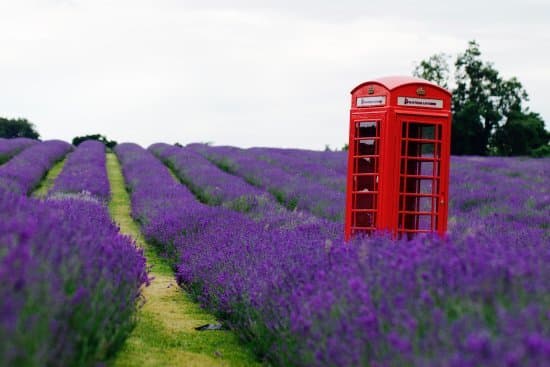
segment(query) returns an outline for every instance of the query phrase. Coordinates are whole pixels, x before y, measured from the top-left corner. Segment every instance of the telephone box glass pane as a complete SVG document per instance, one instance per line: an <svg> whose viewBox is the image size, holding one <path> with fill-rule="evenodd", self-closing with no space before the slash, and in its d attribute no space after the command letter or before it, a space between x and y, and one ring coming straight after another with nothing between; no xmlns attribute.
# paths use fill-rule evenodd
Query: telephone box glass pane
<svg viewBox="0 0 550 367"><path fill-rule="evenodd" d="M378 136L377 131L377 122L375 121L367 121L365 122L359 122L358 124L359 132L356 137L376 137Z"/></svg>
<svg viewBox="0 0 550 367"><path fill-rule="evenodd" d="M428 143L424 144L421 144L420 152L420 156L425 157L433 157L434 155L434 149L435 145L432 143Z"/></svg>
<svg viewBox="0 0 550 367"><path fill-rule="evenodd" d="M419 193L427 194L431 194L436 192L437 187L437 183L435 180L429 179L420 179L422 180L417 180L419 181L418 190Z"/></svg>
<svg viewBox="0 0 550 367"><path fill-rule="evenodd" d="M433 124L415 123L409 123L408 139L409 138L427 140L440 140L440 132L439 134L440 129Z"/></svg>
<svg viewBox="0 0 550 367"><path fill-rule="evenodd" d="M360 175L362 176L357 176L357 180L355 180L355 186L354 190L360 192L373 192L378 191L378 176L376 175Z"/></svg>
<svg viewBox="0 0 550 367"><path fill-rule="evenodd" d="M419 210L422 212L431 212L433 208L433 198L428 196L424 196L426 197L420 197L419 200Z"/></svg>
<svg viewBox="0 0 550 367"><path fill-rule="evenodd" d="M363 140L358 140L358 155L363 155L361 156L370 155L378 155L378 147L377 140L373 139L361 139Z"/></svg>
<svg viewBox="0 0 550 367"><path fill-rule="evenodd" d="M353 215L353 227L357 229L367 229L374 230L375 228L375 223L376 213L372 212L354 212Z"/></svg>
<svg viewBox="0 0 550 367"><path fill-rule="evenodd" d="M429 231L432 229L432 216L430 215L419 215L418 218L418 230Z"/></svg>
<svg viewBox="0 0 550 367"><path fill-rule="evenodd" d="M427 143L415 141L408 141L408 145L407 156L412 157L423 157L430 158L434 157L436 148L436 144L432 143Z"/></svg>

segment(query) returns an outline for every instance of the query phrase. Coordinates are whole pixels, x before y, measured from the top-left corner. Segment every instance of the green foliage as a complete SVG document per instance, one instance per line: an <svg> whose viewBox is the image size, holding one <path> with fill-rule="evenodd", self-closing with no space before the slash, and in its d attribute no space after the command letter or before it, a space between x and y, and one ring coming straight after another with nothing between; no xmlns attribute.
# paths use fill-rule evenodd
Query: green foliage
<svg viewBox="0 0 550 367"><path fill-rule="evenodd" d="M450 55L443 53L431 55L427 60L422 60L420 64L416 65L413 71L413 75L417 77L425 79L433 82L444 88L448 89L448 83L450 72L449 65L447 61L450 57Z"/></svg>
<svg viewBox="0 0 550 367"><path fill-rule="evenodd" d="M243 213L247 213L252 209L253 205L253 198L252 198L248 196L241 196L228 203L227 207L228 207L233 210Z"/></svg>
<svg viewBox="0 0 550 367"><path fill-rule="evenodd" d="M213 163L217 165L220 169L226 172L231 174L235 174L236 170L235 163L230 160L225 158L222 158L218 160L214 160Z"/></svg>
<svg viewBox="0 0 550 367"><path fill-rule="evenodd" d="M93 135L78 136L72 139L72 145L77 146L83 142L87 140L96 140L102 142L106 147L111 149L115 147L118 143L115 141L108 140L105 136L98 134L91 134Z"/></svg>
<svg viewBox="0 0 550 367"><path fill-rule="evenodd" d="M64 158L53 165L50 169L45 176L34 190L32 194L34 197L41 198L45 198L50 189L53 187L55 180L61 172L67 159Z"/></svg>
<svg viewBox="0 0 550 367"><path fill-rule="evenodd" d="M491 154L512 155L542 154L545 150L544 146L548 143L548 133L544 127L544 122L540 116L525 109L522 104L528 100L527 93L517 78L504 79L491 63L482 60L479 45L476 41L470 41L466 50L457 56L455 63L454 80L452 94L453 115L451 153L458 155L486 155ZM413 74L445 87L450 84L449 66L447 62L448 56L444 54L435 54L415 67Z"/></svg>
<svg viewBox="0 0 550 367"><path fill-rule="evenodd" d="M497 154L506 156L527 155L536 155L541 153L545 147L549 149L548 145L550 138L550 134L545 129L544 122L538 113L525 113L518 111L513 111L508 118L506 122L500 129L496 131L493 144L497 150Z"/></svg>
<svg viewBox="0 0 550 367"><path fill-rule="evenodd" d="M294 197L290 197L288 196L282 191L275 188L270 188L268 191L274 196L278 203L279 203L291 211L296 209L298 202L298 198Z"/></svg>
<svg viewBox="0 0 550 367"><path fill-rule="evenodd" d="M457 57L455 64L455 71L456 87L453 91L453 109L459 118L453 121L455 131L462 132L456 136L460 137L475 123L482 123L482 130L476 133L476 137L469 143L473 147L467 151L457 144L452 148L454 154L474 154L487 155L491 147L490 142L495 132L500 128L503 121L512 111L522 111L522 102L527 101L527 94L522 85L515 77L508 80L503 79L493 65L482 61L479 46L475 41L470 41L468 49Z"/></svg>
<svg viewBox="0 0 550 367"><path fill-rule="evenodd" d="M537 158L550 157L550 146L548 145L544 145L532 150L531 152L531 156Z"/></svg>
<svg viewBox="0 0 550 367"><path fill-rule="evenodd" d="M452 154L457 155L484 155L485 152L483 136L484 132L483 125L481 118L478 114L477 108L474 102L469 102L460 110L455 112L453 116L452 127L451 125L452 132L451 134L452 140L451 144Z"/></svg>
<svg viewBox="0 0 550 367"><path fill-rule="evenodd" d="M5 138L11 138L24 137L34 139L38 139L39 135L35 128L34 124L33 124L26 119L21 118L13 119L8 119L0 117L0 137Z"/></svg>

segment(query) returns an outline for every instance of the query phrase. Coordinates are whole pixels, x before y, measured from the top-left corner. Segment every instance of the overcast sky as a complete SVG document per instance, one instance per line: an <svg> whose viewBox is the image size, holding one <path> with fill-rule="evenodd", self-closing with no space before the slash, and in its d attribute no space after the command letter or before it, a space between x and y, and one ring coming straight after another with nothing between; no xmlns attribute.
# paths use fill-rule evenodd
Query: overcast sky
<svg viewBox="0 0 550 367"><path fill-rule="evenodd" d="M548 126L550 121L550 0L494 1L467 0L379 1L355 0L326 1L196 0L0 0L0 117L26 117L35 124L43 139L58 138L69 141L75 136L100 133L120 142L131 141L146 146L155 142L211 142L244 147L255 146L295 147L323 149L326 144L339 148L346 143L348 132L349 91L356 85L367 80L389 75L410 75L415 63L435 53L444 52L454 55L465 50L470 39L478 40L484 60L491 61L504 77L517 76L529 93L531 110L541 113Z"/></svg>

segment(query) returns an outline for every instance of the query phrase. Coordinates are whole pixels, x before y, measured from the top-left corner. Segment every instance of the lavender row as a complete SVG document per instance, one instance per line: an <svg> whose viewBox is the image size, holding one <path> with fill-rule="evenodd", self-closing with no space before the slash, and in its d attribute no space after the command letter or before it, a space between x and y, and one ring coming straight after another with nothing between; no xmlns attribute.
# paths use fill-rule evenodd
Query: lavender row
<svg viewBox="0 0 550 367"><path fill-rule="evenodd" d="M264 152L274 153L278 155L290 157L293 160L300 158L304 161L310 162L317 167L322 166L329 170L329 172L336 172L344 178L347 172L347 159L348 151L329 151L331 150L320 151L301 149L270 148L249 148L250 151ZM315 169L319 171L319 168Z"/></svg>
<svg viewBox="0 0 550 367"><path fill-rule="evenodd" d="M331 152L317 152L314 159L310 151L302 150L295 150L275 148L251 148L242 151L243 154L251 156L282 168L284 170L290 174L303 177L320 183L334 190L345 192L346 184L346 176L340 172L327 165L322 154L334 154Z"/></svg>
<svg viewBox="0 0 550 367"><path fill-rule="evenodd" d="M198 202L190 191L175 180L164 165L150 153L136 144L130 143L116 145L115 152L120 161L127 188L131 192L132 215L141 225L142 231L146 238L154 243L163 245L167 254L173 253L173 249L169 248L175 237L184 230L190 230L200 225L200 219L191 214L203 210L210 211L209 207Z"/></svg>
<svg viewBox="0 0 550 367"><path fill-rule="evenodd" d="M341 221L343 217L345 197L343 192L329 188L308 178L291 174L281 168L242 153L239 148L229 147L213 147L200 144L193 144L188 147L196 150L217 164L220 168L244 178L248 182L255 186L268 190L278 201L290 209L304 210L320 217L336 221Z"/></svg>
<svg viewBox="0 0 550 367"><path fill-rule="evenodd" d="M546 281L550 275L548 237L543 228L509 221L506 216L473 217L456 223L449 239L419 238L412 242L398 243L382 237L355 240L352 244L341 243L339 225L332 228L310 224L291 229L268 229L240 214L225 209L200 206L172 191L169 200L182 200L177 221L171 211L153 211L151 216L165 217L171 226L169 237L160 227L148 234L181 257L177 279L194 289L203 304L225 316L245 336L255 341L258 351L280 365L463 365L543 365L549 355L548 285ZM159 162L155 163L147 152L136 149L132 154L142 162L141 168L155 177L163 175L168 186L171 182ZM159 185L160 181L148 182L136 167L124 173L135 183L133 187ZM470 231L482 225L486 232ZM136 201L148 202L145 196Z"/></svg>
<svg viewBox="0 0 550 367"><path fill-rule="evenodd" d="M221 170L201 155L195 151L187 148L182 148L162 143L157 143L147 149L162 160L177 173L179 178L184 181L191 190L201 201L211 205L221 205L222 202L229 202L241 200L251 200L255 197L266 195L266 191L252 186L246 183L242 178L231 175Z"/></svg>
<svg viewBox="0 0 550 367"><path fill-rule="evenodd" d="M60 140L51 140L32 145L0 167L0 187L26 195L36 186L55 162L61 159L72 149L72 145Z"/></svg>
<svg viewBox="0 0 550 367"><path fill-rule="evenodd" d="M326 167L331 169L345 176L347 172L347 163L348 151L318 151L295 149L285 149L287 154L294 154L302 156L310 161L319 162Z"/></svg>
<svg viewBox="0 0 550 367"><path fill-rule="evenodd" d="M67 194L65 193L91 195L102 202L107 203L110 197L110 188L106 168L106 162L105 147L103 143L96 141L90 140L82 143L69 155L61 173L56 179L52 188L49 194L54 195Z"/></svg>
<svg viewBox="0 0 550 367"><path fill-rule="evenodd" d="M547 183L550 176L550 159L492 158L468 157L452 157L451 164L450 209L451 223L473 216L486 217L494 214L505 216L509 222L517 222L530 226L548 227L548 219L550 215L550 188Z"/></svg>
<svg viewBox="0 0 550 367"><path fill-rule="evenodd" d="M270 227L282 227L291 228L301 223L318 222L322 220L303 212L295 211L288 211L274 200L268 192L249 184L240 177L227 173L190 148L172 146L164 143L158 143L147 148L173 170L175 175L187 186L200 201L209 205L220 205L244 213L249 217Z"/></svg>
<svg viewBox="0 0 550 367"><path fill-rule="evenodd" d="M0 138L0 164L3 164L21 151L30 146L39 142L33 139L25 138L20 138L8 139Z"/></svg>
<svg viewBox="0 0 550 367"><path fill-rule="evenodd" d="M147 282L145 259L130 239L118 233L118 229L111 221L105 207L94 202L71 199L40 201L0 189L0 296L0 366L37 366L70 365L89 366L110 358L122 344L134 325L135 311L141 286Z"/></svg>

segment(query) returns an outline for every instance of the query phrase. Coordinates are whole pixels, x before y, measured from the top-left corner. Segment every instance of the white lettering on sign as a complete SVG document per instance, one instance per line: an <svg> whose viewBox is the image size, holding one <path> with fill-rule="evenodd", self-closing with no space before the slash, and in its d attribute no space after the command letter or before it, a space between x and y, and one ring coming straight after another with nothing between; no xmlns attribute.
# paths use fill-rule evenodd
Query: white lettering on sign
<svg viewBox="0 0 550 367"><path fill-rule="evenodd" d="M368 107L385 105L386 103L386 96L371 96L367 97L358 97L357 100L357 107Z"/></svg>
<svg viewBox="0 0 550 367"><path fill-rule="evenodd" d="M397 104L403 106L423 107L430 108L443 108L443 100L437 99L414 98L412 97L398 97Z"/></svg>

